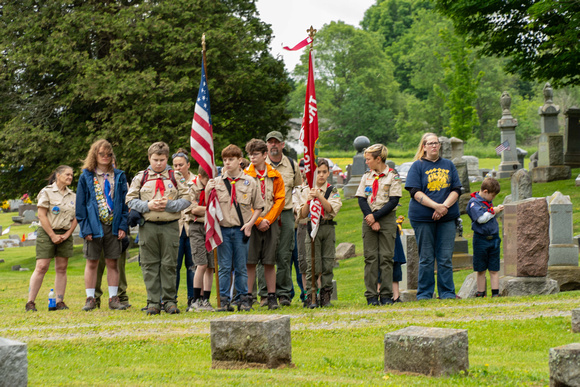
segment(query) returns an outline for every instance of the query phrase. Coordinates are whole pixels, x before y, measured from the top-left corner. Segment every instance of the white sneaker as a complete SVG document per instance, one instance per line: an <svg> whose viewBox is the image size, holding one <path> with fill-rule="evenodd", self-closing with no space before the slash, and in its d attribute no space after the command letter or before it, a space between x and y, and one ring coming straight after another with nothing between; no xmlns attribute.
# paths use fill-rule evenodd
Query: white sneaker
<svg viewBox="0 0 580 387"><path fill-rule="evenodd" d="M201 300L200 304L197 310L198 311L204 311L213 312L215 311L210 302L208 301L210 300Z"/></svg>
<svg viewBox="0 0 580 387"><path fill-rule="evenodd" d="M198 299L189 306L186 310L186 312L195 312L199 311L199 307L201 306L202 300L200 299Z"/></svg>

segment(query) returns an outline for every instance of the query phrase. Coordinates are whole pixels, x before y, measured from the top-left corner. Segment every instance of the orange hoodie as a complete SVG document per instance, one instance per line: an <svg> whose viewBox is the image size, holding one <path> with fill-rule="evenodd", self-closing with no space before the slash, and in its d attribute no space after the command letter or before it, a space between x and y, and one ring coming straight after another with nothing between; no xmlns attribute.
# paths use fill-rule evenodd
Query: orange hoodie
<svg viewBox="0 0 580 387"><path fill-rule="evenodd" d="M266 187L266 203L268 203L268 198L271 198L273 202L272 207L265 215L258 217L255 223L256 226L260 224L263 219L268 220L272 224L277 220L285 206L285 188L283 179L280 173L267 163L266 164L266 176L273 180L273 192L269 192L267 184ZM259 188L260 184L254 164L251 164L243 171L248 175L256 179Z"/></svg>

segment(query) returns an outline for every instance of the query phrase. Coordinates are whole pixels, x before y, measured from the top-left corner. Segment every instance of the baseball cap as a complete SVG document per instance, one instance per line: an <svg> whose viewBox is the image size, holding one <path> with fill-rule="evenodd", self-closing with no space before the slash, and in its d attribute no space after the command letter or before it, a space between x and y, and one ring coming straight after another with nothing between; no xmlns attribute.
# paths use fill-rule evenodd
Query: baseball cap
<svg viewBox="0 0 580 387"><path fill-rule="evenodd" d="M284 140L284 138L281 132L277 131L272 131L268 133L266 137L266 141L267 141L272 138L276 139L281 142L285 141Z"/></svg>

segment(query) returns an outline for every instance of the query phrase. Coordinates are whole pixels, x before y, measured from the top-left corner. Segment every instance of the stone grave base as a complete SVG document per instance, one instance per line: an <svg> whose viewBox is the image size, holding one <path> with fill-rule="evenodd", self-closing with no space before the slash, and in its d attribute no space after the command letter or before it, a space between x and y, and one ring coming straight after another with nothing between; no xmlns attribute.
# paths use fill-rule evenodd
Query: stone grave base
<svg viewBox="0 0 580 387"><path fill-rule="evenodd" d="M292 365L291 358L291 341L290 316L268 315L233 315L228 317L212 320L210 324L211 347L212 357L212 368L257 368L275 368Z"/></svg>
<svg viewBox="0 0 580 387"><path fill-rule="evenodd" d="M571 323L572 327L572 332L575 333L580 333L580 308L578 308L573 310L572 311L572 319Z"/></svg>
<svg viewBox="0 0 580 387"><path fill-rule="evenodd" d="M27 386L28 378L27 344L9 339L0 338L0 386Z"/></svg>
<svg viewBox="0 0 580 387"><path fill-rule="evenodd" d="M499 286L499 292L501 296L517 296L540 295L555 294L559 292L558 282L556 280L546 277L517 277L506 276L500 277Z"/></svg>
<svg viewBox="0 0 580 387"><path fill-rule="evenodd" d="M473 257L471 254L461 253L453 253L452 258L452 266L453 270L460 269L464 269L469 268L473 269ZM435 271L436 272L437 270L437 263L436 261L434 265Z"/></svg>
<svg viewBox="0 0 580 387"><path fill-rule="evenodd" d="M579 260L579 248L576 241L572 240L573 243L569 244L549 244L549 255L548 266L578 266Z"/></svg>
<svg viewBox="0 0 580 387"><path fill-rule="evenodd" d="M549 349L550 386L556 387L573 386L580 386L580 343L574 343L565 345Z"/></svg>
<svg viewBox="0 0 580 387"><path fill-rule="evenodd" d="M567 291L580 290L580 267L576 266L548 266L548 277L557 281L559 286L560 291Z"/></svg>
<svg viewBox="0 0 580 387"><path fill-rule="evenodd" d="M331 300L338 300L337 291L337 284L336 280L332 280L333 290L333 291L331 295Z"/></svg>
<svg viewBox="0 0 580 387"><path fill-rule="evenodd" d="M386 334L384 340L384 372L417 373L432 376L450 375L461 371L468 372L469 367L468 352L468 339L467 330L411 326L400 330Z"/></svg>
<svg viewBox="0 0 580 387"><path fill-rule="evenodd" d="M350 258L356 256L355 245L351 243L344 242L339 244L336 248L336 260L342 260Z"/></svg>
<svg viewBox="0 0 580 387"><path fill-rule="evenodd" d="M412 302L417 301L417 290L415 289L411 290L408 290L400 291L400 296L399 296L402 302Z"/></svg>
<svg viewBox="0 0 580 387"><path fill-rule="evenodd" d="M571 170L569 166L559 165L561 166L557 166L537 167L532 169L532 179L534 183L539 182L547 182L559 180L565 180L571 178Z"/></svg>

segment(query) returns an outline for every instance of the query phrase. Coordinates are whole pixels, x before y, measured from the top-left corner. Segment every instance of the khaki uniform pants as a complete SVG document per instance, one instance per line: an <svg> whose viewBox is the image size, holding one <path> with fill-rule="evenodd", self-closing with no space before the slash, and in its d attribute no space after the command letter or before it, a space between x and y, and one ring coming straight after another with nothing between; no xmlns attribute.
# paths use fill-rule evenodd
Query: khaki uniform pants
<svg viewBox="0 0 580 387"><path fill-rule="evenodd" d="M377 290L378 283L379 267L381 274L381 279L380 298L392 298L393 265L396 231L397 227L396 222L396 213L392 212L378 220L381 229L378 231L373 231L363 219L362 226L362 230L364 257L365 266L364 271L365 290L365 298L376 297L380 296Z"/></svg>
<svg viewBox="0 0 580 387"><path fill-rule="evenodd" d="M321 283L321 289L332 290L333 270L335 258L335 225L320 225L315 240L315 266L316 280L320 277ZM307 231L305 239L306 259L307 264L306 277L306 290L310 291L312 283L312 277L311 240L310 235Z"/></svg>

